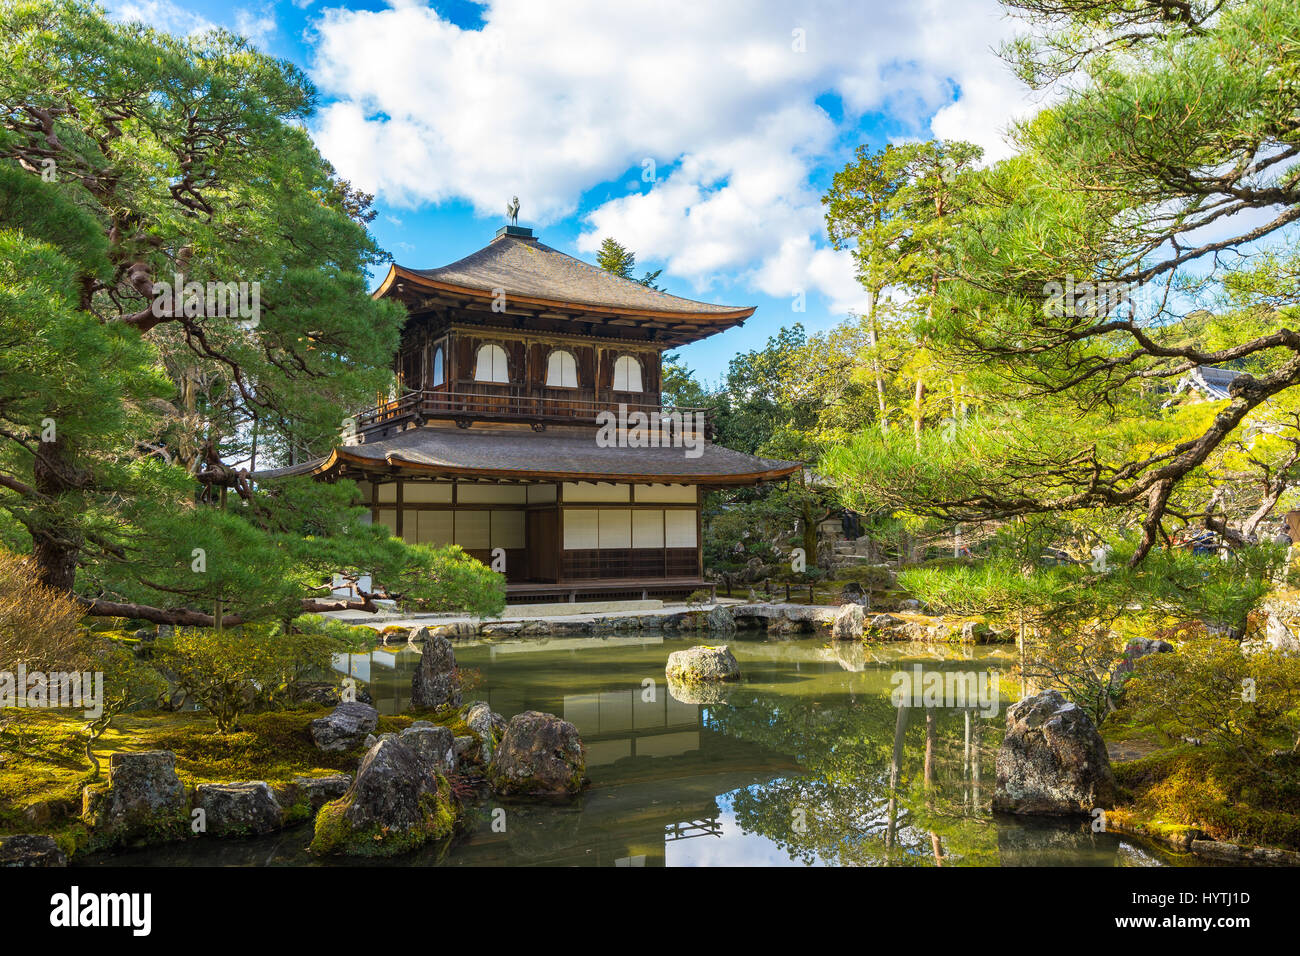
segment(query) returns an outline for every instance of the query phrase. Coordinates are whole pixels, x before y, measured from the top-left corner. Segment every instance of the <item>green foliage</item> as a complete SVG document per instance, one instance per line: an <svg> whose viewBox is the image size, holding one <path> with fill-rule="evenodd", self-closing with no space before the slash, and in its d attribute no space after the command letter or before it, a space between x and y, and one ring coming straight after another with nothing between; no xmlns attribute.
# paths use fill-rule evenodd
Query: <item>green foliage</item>
<svg viewBox="0 0 1300 956"><path fill-rule="evenodd" d="M71 1L0 3L0 359L0 539L33 552L41 580L60 590L148 609L209 614L218 607L235 621L297 614L304 598L326 592L333 571L359 569L413 605L487 612L500 607L500 586L459 552L412 549L365 525L350 482L329 486L304 481L252 484L235 469L311 459L335 445L341 422L385 387L405 310L367 295L367 269L385 258L366 231L370 199L339 179L304 130L317 94L299 70L222 31L184 38L113 22L97 9ZM155 293L179 279L185 283L257 283L261 294L256 316L231 316L209 307L175 308Z"/></svg>
<svg viewBox="0 0 1300 956"><path fill-rule="evenodd" d="M322 677L330 672L330 655L341 648L335 640L318 634L271 634L267 628L249 628L237 631L182 628L156 642L155 661L175 676L177 688L214 717L219 733L226 734L235 729L240 716L260 702L280 703L287 698L294 682L305 677Z"/></svg>
<svg viewBox="0 0 1300 956"><path fill-rule="evenodd" d="M1270 588L1270 581L1285 555L1277 546L1260 546L1235 552L1230 560L1195 555L1185 549L1158 549L1141 565L1132 568L1126 560L1137 544L1117 538L1107 557L1104 571L1095 570L1092 563L1043 566L1024 553L1002 546L986 561L942 567L918 567L899 572L899 584L937 610L963 614L987 612L1007 619L1025 619L1040 625L1098 617L1135 619L1194 618L1245 632L1246 616Z"/></svg>
<svg viewBox="0 0 1300 956"><path fill-rule="evenodd" d="M1258 769L1221 748L1184 745L1136 760L1114 765L1117 782L1131 795L1133 811L1159 829L1189 827L1205 833L1212 839L1239 844L1300 848L1300 755L1288 751L1264 756Z"/></svg>
<svg viewBox="0 0 1300 956"><path fill-rule="evenodd" d="M1127 689L1134 719L1160 728L1172 735L1200 740L1260 768L1269 750L1283 743L1290 749L1300 742L1300 659L1270 648L1251 649L1247 654L1235 639L1207 637L1184 642L1176 653L1151 655L1140 660Z"/></svg>
<svg viewBox="0 0 1300 956"><path fill-rule="evenodd" d="M597 254L597 264L602 268L622 278L634 281L653 289L659 289L654 283L663 270L648 272L640 279L635 279L633 273L636 262L635 253L627 249L611 237L605 237Z"/></svg>

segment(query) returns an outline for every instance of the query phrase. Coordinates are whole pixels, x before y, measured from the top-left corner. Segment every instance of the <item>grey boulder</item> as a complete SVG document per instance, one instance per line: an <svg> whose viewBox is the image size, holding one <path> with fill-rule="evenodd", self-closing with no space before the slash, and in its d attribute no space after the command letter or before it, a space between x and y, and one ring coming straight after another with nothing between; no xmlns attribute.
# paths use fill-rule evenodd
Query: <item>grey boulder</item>
<svg viewBox="0 0 1300 956"><path fill-rule="evenodd" d="M1021 814L1060 815L1088 815L1095 809L1109 809L1114 805L1116 786L1105 745L1087 713L1053 689L1019 701L1007 710L1006 733L996 758L996 785L993 810Z"/></svg>
<svg viewBox="0 0 1300 956"><path fill-rule="evenodd" d="M500 794L572 794L581 790L585 782L585 748L574 725L553 715L534 711L527 711L512 717L488 767L488 780L493 790Z"/></svg>
<svg viewBox="0 0 1300 956"><path fill-rule="evenodd" d="M273 832L282 827L283 811L267 783L259 781L229 783L205 783L196 785L193 803L195 808L203 811L206 835L219 837L261 835Z"/></svg>
<svg viewBox="0 0 1300 956"><path fill-rule="evenodd" d="M318 749L331 752L346 751L361 745L367 736L376 729L378 721L378 710L372 706L359 702L344 702L335 707L329 715L313 720L310 725L311 735Z"/></svg>
<svg viewBox="0 0 1300 956"><path fill-rule="evenodd" d="M420 628L411 635L411 643L421 643L422 654L412 679L411 707L418 709L439 709L450 706L459 707L462 701L460 679L451 643L446 636L430 634L427 628Z"/></svg>

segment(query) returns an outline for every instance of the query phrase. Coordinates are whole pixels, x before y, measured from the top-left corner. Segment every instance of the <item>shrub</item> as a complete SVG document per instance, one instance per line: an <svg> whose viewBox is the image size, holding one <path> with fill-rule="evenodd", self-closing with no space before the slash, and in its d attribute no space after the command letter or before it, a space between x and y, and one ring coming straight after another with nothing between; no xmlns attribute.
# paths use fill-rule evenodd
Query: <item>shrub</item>
<svg viewBox="0 0 1300 956"><path fill-rule="evenodd" d="M33 579L34 567L16 554L0 548L0 670L15 670L21 664L31 671L52 672L78 670L84 665L86 648L81 623L83 609L76 600L65 594L43 587Z"/></svg>
<svg viewBox="0 0 1300 956"><path fill-rule="evenodd" d="M1171 734L1200 740L1259 767L1268 751L1283 742L1292 745L1300 734L1300 659L1269 648L1245 654L1237 641L1217 636L1186 642L1176 653L1150 655L1138 661L1127 687L1129 707L1138 721L1151 723Z"/></svg>
<svg viewBox="0 0 1300 956"><path fill-rule="evenodd" d="M329 673L331 655L341 647L338 637L316 633L282 634L269 629L248 627L240 631L219 631L204 629L178 629L172 636L157 641L156 652L158 662L173 671L179 689L213 715L219 731L224 734L234 728L240 716L258 703L275 704L287 699L294 684L307 677Z"/></svg>

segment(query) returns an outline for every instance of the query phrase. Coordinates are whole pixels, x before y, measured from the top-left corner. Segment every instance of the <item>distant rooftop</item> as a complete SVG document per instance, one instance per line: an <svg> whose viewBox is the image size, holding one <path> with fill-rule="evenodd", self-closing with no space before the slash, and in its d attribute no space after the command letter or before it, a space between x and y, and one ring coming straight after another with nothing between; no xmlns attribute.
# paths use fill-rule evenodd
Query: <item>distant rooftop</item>
<svg viewBox="0 0 1300 956"><path fill-rule="evenodd" d="M1198 366L1182 377L1175 388L1176 394L1190 389L1195 390L1209 400L1225 400L1230 398L1229 388L1232 382L1243 373L1239 371L1212 366Z"/></svg>

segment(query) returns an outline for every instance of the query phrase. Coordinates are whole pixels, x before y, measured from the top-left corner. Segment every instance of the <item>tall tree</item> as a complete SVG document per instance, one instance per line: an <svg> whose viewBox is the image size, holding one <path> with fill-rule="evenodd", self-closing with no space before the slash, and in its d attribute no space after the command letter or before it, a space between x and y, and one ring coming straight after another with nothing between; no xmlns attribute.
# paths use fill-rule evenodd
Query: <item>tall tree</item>
<svg viewBox="0 0 1300 956"><path fill-rule="evenodd" d="M366 269L383 258L364 227L370 199L350 188L318 154L303 127L317 96L300 71L221 31L184 39L110 21L96 8L72 2L2 0L0 7L0 511L4 539L32 553L41 582L82 596L90 611L196 623L284 611L327 590L330 570L371 570L395 592L437 600L437 576L496 600L459 556L406 547L360 525L351 487L257 487L237 467L255 434L265 461L302 460L327 453L347 416L385 386L403 315L366 295Z"/></svg>
<svg viewBox="0 0 1300 956"><path fill-rule="evenodd" d="M888 146L874 153L864 146L857 149L854 161L836 174L823 200L829 238L835 248L851 248L858 267L858 278L868 294L866 320L882 433L889 432L885 377L879 356L881 319L888 297L899 297L912 309L931 314L953 245L952 234L970 201L960 183L983 153L977 146L957 141L931 141ZM933 363L922 348L910 363L914 383L911 414L914 436L919 434L926 415L927 374Z"/></svg>
<svg viewBox="0 0 1300 956"><path fill-rule="evenodd" d="M650 288L659 290L656 282L663 269L645 273L640 280L633 278L636 264L636 255L611 237L605 237L597 254L597 264L602 268L628 280L635 281Z"/></svg>
<svg viewBox="0 0 1300 956"><path fill-rule="evenodd" d="M1238 435L1258 410L1300 382L1300 336L1289 326L1299 300L1287 278L1299 269L1288 229L1300 216L1300 122L1300 76L1293 51L1300 40L1300 1L1170 4L1153 0L1012 0L1006 6L1028 18L1033 30L1005 51L1020 75L1037 85L1057 84L1061 101L1015 129L1018 155L979 175L977 207L949 237L955 247L943 265L936 302L921 331L992 395L978 435L908 454L910 491L897 481L902 452L860 447L845 461L847 478L864 489L880 481L886 497L910 497L915 507L961 520L1104 509L1134 519L1141 534L1131 559L1137 565L1166 534L1165 518L1188 523L1205 511L1203 469L1223 443ZM1200 365L1241 367L1226 400L1204 412L1169 408L1159 391Z"/></svg>

